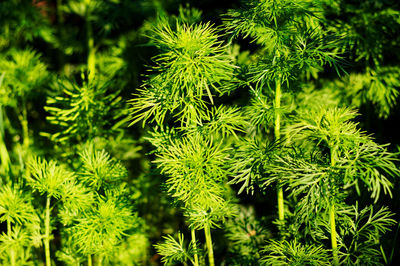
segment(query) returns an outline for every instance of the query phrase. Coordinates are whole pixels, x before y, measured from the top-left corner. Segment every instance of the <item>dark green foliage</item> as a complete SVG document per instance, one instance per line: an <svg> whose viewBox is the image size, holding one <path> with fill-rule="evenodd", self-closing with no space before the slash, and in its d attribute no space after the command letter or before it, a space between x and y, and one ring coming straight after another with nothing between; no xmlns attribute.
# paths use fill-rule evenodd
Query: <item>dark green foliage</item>
<svg viewBox="0 0 400 266"><path fill-rule="evenodd" d="M341 261L342 264L353 265L365 264L374 265L382 264L382 247L380 243L381 236L388 231L390 227L397 223L392 219L393 215L386 207L382 208L375 212L373 206L368 206L361 210L359 210L357 205L353 207L354 211L353 216L348 220L349 225L343 228L343 246L345 251L342 256Z"/></svg>
<svg viewBox="0 0 400 266"><path fill-rule="evenodd" d="M330 259L327 250L323 249L321 246L303 245L294 241L289 242L285 240L280 242L276 241L272 241L266 245L266 247L262 250L269 255L267 255L261 259L262 265L325 265L330 265Z"/></svg>
<svg viewBox="0 0 400 266"><path fill-rule="evenodd" d="M244 265L257 264L260 257L261 249L267 239L271 237L270 234L262 224L255 216L253 209L241 207L236 217L228 220L225 226L226 236L229 241L229 252L230 260L237 265Z"/></svg>
<svg viewBox="0 0 400 266"><path fill-rule="evenodd" d="M326 176L331 179L335 186L350 188L354 186L359 191L359 187L365 185L371 193L371 197L377 201L382 191L386 194L390 193L392 185L388 177L398 176L400 172L394 163L398 160L395 153L388 152L385 145L376 144L371 137L357 129L357 124L351 121L356 116L356 112L346 109L321 109L316 112L312 112L298 122L288 128L290 136L300 142L305 143L311 141L310 145L314 146L318 146L323 150L327 148L331 153L320 156L312 155L311 159L316 158L322 161L315 163L311 163L305 162L300 159L298 168L293 166L298 164L287 159L281 160L285 168L295 175L277 174L280 178L284 178L293 179L300 184L305 184L318 183L317 178L313 178L308 182L309 174L314 174L323 178ZM322 162L324 157L328 160L336 160L335 167L328 167L330 161ZM280 170L274 169L274 175ZM305 169L300 171L293 169Z"/></svg>

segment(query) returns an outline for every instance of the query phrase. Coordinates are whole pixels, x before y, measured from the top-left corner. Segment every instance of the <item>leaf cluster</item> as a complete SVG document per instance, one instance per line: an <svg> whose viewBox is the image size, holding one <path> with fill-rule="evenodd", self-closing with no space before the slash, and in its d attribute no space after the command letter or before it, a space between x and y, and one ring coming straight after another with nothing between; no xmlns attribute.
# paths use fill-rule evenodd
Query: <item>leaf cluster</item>
<svg viewBox="0 0 400 266"><path fill-rule="evenodd" d="M142 89L138 90L138 94L130 102L131 106L132 124L136 123L141 120L150 122L154 121L158 124L163 124L165 117L169 114L175 115L182 124L200 123L201 119L207 119L206 103L213 103L213 96L215 92L221 95L234 89L232 78L236 67L233 65L231 57L227 54L225 45L219 40L218 32L209 23L193 25L176 23L174 31L166 21L154 28L150 37L156 47L160 49L161 53L153 59L156 64L152 69L155 75L150 76ZM207 102L204 98L209 97Z"/></svg>
<svg viewBox="0 0 400 266"><path fill-rule="evenodd" d="M76 142L80 140L82 141L91 140L98 136L117 135L119 129L124 122L122 118L124 113L119 110L124 106L118 90L114 91L110 88L111 83L105 83L100 81L94 82L85 82L81 85L68 80L60 80L57 84L57 91L54 95L47 97L47 105L45 109L49 114L46 119L52 124L57 126L60 130L54 134L42 133L48 136L53 141L64 144L68 141Z"/></svg>
<svg viewBox="0 0 400 266"><path fill-rule="evenodd" d="M38 92L40 88L44 86L49 79L49 75L47 71L47 66L42 62L39 54L32 50L21 50L13 49L4 55L0 56L0 73L5 74L2 82L2 86L0 86L0 100L2 105L17 107L21 100L19 99L31 96Z"/></svg>
<svg viewBox="0 0 400 266"><path fill-rule="evenodd" d="M311 245L304 245L299 243L295 240L291 241L283 240L285 241L278 241L272 240L267 244L263 250L268 255L262 256L261 261L262 265L326 265L330 265L330 256L328 255L328 251L321 246Z"/></svg>
<svg viewBox="0 0 400 266"><path fill-rule="evenodd" d="M178 241L173 236L169 235L163 237L165 242L154 245L154 246L157 251L162 257L161 261L167 265L173 264L178 262L185 263L189 260L194 264L193 257L196 251L193 246L191 242L188 246L184 240L184 235L178 231Z"/></svg>

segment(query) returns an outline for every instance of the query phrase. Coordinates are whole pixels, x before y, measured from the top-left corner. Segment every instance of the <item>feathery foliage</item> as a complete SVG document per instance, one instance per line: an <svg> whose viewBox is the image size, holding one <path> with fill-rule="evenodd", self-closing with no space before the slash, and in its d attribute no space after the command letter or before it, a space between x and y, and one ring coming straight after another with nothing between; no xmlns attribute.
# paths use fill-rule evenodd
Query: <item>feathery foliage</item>
<svg viewBox="0 0 400 266"><path fill-rule="evenodd" d="M303 245L297 242L296 240L289 242L285 240L281 242L275 241L270 241L265 247L263 251L269 254L261 259L262 265L330 265L328 251L322 248L321 246Z"/></svg>
<svg viewBox="0 0 400 266"><path fill-rule="evenodd" d="M142 120L144 124L147 120L162 124L167 114L176 116L181 122L187 125L191 123L200 124L202 119L208 118L206 106L207 102L213 104L213 93L219 93L220 95L231 92L235 87L232 79L235 68L230 57L227 53L227 49L218 38L217 31L209 24L187 25L176 22L174 31L166 21L162 21L159 26L154 28L149 36L153 44L162 51L154 60L156 65L151 70L156 74L150 76L143 89L139 90L130 103L131 104L132 124ZM204 98L208 96L208 101Z"/></svg>
<svg viewBox="0 0 400 266"><path fill-rule="evenodd" d="M187 0L53 0L2 0L0 6L0 265L24 265L195 265L398 265L399 231L399 137L396 131L400 82L399 57L400 4L393 0L354 1L340 0L286 0L194 1L190 6Z"/></svg>
<svg viewBox="0 0 400 266"><path fill-rule="evenodd" d="M47 118L50 123L59 127L60 131L53 134L45 133L52 141L59 142L64 144L69 141L73 142L91 140L97 136L101 136L117 134L119 128L123 122L122 116L125 114L118 109L123 107L122 100L118 91L112 92L110 90L109 84L100 81L91 83L85 82L81 86L71 81L61 80L57 83L60 89L57 94L48 98L45 110L51 114Z"/></svg>
<svg viewBox="0 0 400 266"><path fill-rule="evenodd" d="M184 241L184 237L182 233L178 232L178 241L170 235L164 237L164 243L156 244L155 247L157 251L162 257L162 261L166 264L172 264L176 262L186 263L187 260L190 260L194 264L192 257L194 252L195 252L191 246L192 245L187 246Z"/></svg>

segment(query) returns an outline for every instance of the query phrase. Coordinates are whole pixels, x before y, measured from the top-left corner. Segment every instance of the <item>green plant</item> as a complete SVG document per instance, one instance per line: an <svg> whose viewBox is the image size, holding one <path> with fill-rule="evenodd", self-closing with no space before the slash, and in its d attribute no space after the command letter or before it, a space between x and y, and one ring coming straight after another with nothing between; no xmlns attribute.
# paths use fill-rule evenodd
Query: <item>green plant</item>
<svg viewBox="0 0 400 266"><path fill-rule="evenodd" d="M270 241L263 251L269 254L262 258L261 261L263 265L330 265L329 260L328 251L324 249L320 246L307 245L303 245L294 241L289 242L285 240L281 242L275 241Z"/></svg>
<svg viewBox="0 0 400 266"><path fill-rule="evenodd" d="M0 265L12 265L183 265L397 265L399 258L399 171L400 138L396 131L400 81L399 58L400 2L393 0L369 0L361 2L344 0L268 0L212 1L164 0L2 0L0 6Z"/></svg>
<svg viewBox="0 0 400 266"><path fill-rule="evenodd" d="M237 265L253 265L258 263L261 257L261 250L267 239L271 238L271 234L262 222L257 219L253 208L247 208L240 206L240 210L237 211L238 215L235 217L229 219L225 224L226 237L229 241L229 252L230 258L227 262Z"/></svg>
<svg viewBox="0 0 400 266"><path fill-rule="evenodd" d="M214 97L212 91L222 94L227 93L234 89L235 82L233 75L235 68L226 52L226 48L218 38L215 30L208 24L189 25L176 23L175 32L165 20L161 20L159 26L154 29L152 40L163 52L155 58L156 65L153 70L157 73L149 78L148 83L131 102L132 124L141 121L156 122L158 127L162 127L166 119L174 116L181 126L177 130L176 135L169 135L167 130L166 137L157 130L150 139L157 147L156 154L158 158L154 161L169 178L166 182L170 195L178 200L184 207L191 231L193 249L197 250L195 230L204 229L210 265L214 265L213 247L210 229L226 217L231 215L225 182L228 172L225 164L229 161L227 149L223 143L223 139L241 129L241 121L238 109L221 106L208 109L207 102L214 105ZM193 263L198 266L198 257L195 252ZM205 137L210 135L214 136L210 141Z"/></svg>
<svg viewBox="0 0 400 266"><path fill-rule="evenodd" d="M377 115L382 118L388 118L395 107L395 103L398 97L399 80L398 71L398 66L394 64L395 60L387 60L392 51L398 49L398 37L395 33L400 28L399 11L394 5L384 5L380 2L369 1L356 6L350 1L339 1L333 5L330 3L324 3L324 14L331 17L333 19L324 21L324 25L334 32L340 33L343 36L342 41L344 45L338 46L347 54L346 58L351 66L350 75L340 80L328 81L322 85L341 93L343 102L350 104L356 108L366 108L367 116L366 122L369 123L372 115ZM346 17L350 19L342 19Z"/></svg>
<svg viewBox="0 0 400 266"><path fill-rule="evenodd" d="M170 264L174 262L181 262L185 265L187 265L187 260L190 260L193 265L196 265L192 258L196 251L191 247L191 243L187 249L184 241L184 237L182 233L178 233L178 241L174 239L171 235L164 237L164 243L155 245L155 247L160 255L163 256L162 261L167 264Z"/></svg>
<svg viewBox="0 0 400 266"><path fill-rule="evenodd" d="M38 216L37 216L29 197L19 189L6 184L0 191L0 221L3 222L5 221L7 225L7 231L0 236L0 250L6 255L2 257L4 264L7 260L10 265L14 266L24 262L25 251L31 247L33 243L30 238L34 235L35 226L38 226L39 222ZM27 226L28 221L30 225Z"/></svg>
<svg viewBox="0 0 400 266"><path fill-rule="evenodd" d="M0 102L2 131L1 136L1 142L6 144L5 134L7 130L12 132L12 128L16 128L18 133L12 133L20 136L19 137L22 141L22 146L19 151L25 162L31 153L29 153L32 140L32 136L29 127L28 116L32 110L32 103L40 92L40 88L44 86L49 79L49 74L47 71L47 67L41 60L39 54L31 50L20 50L12 49L4 55L0 56L0 72L2 73L0 87ZM2 144L3 148L2 157L2 161L3 169L9 166L9 156L5 150L4 144ZM17 117L18 124L13 123L13 116Z"/></svg>
<svg viewBox="0 0 400 266"><path fill-rule="evenodd" d="M397 154L387 151L386 145L380 145L375 143L372 138L357 128L357 124L351 121L357 115L354 111L343 108L321 109L315 112L311 112L287 129L295 143L302 143L305 150L289 155L280 156L270 172L270 177L264 181L266 185L277 179L286 184L290 189L293 196L297 197L302 196L303 200L299 202L299 214L303 213L303 222L307 220L307 216L314 217L311 213L317 210L328 213L329 219L329 229L334 261L335 265L339 263L337 238L338 240L336 218L337 214L336 205L345 200L350 189L355 189L358 194L366 188L376 203L382 191L383 193L391 195L392 184L388 178L400 175L395 163ZM389 218L388 224L392 223Z"/></svg>
<svg viewBox="0 0 400 266"><path fill-rule="evenodd" d="M92 255L98 255L98 265L101 265L104 258L113 254L115 247L122 239L128 230L131 229L135 222L134 217L129 209L116 202L117 199L111 197L109 198L99 198L87 211L82 213L82 216L77 219L75 224L68 229L76 251L79 252L88 257L88 263L91 264L92 259Z"/></svg>
<svg viewBox="0 0 400 266"><path fill-rule="evenodd" d="M109 136L115 136L120 132L120 128L126 120L122 119L124 113L118 110L123 107L122 99L119 95L119 91L111 91L110 84L95 80L90 83L85 81L81 86L71 81L65 80L60 80L57 84L57 89L54 94L48 97L45 109L50 114L47 118L51 124L55 125L59 128L58 132L51 134L49 131L41 134L47 136L53 141L64 145L68 142L81 143L92 140L96 137L101 137L106 138Z"/></svg>
<svg viewBox="0 0 400 266"><path fill-rule="evenodd" d="M252 101L247 110L252 122L256 128L266 128L272 119L273 137L276 143L281 142L281 129L282 119L288 111L288 106L282 106L282 96L285 91L293 90L296 86L295 81L302 77L311 75L315 77L325 63L337 69L336 61L338 57L334 50L335 40L322 30L320 22L315 14L319 11L318 6L308 1L250 1L246 2L243 9L229 11L225 17L225 24L232 37L240 36L249 37L262 47L257 53L258 60L249 66L246 83L248 83L252 93ZM250 179L260 174L251 174L251 170L238 166L236 166L237 177L231 182L237 183L244 182L240 192L247 186L251 186L255 181ZM278 215L280 222L284 223L284 201L282 184L278 181L277 185L278 203ZM274 99L272 103L267 100L266 94ZM255 83L255 88L250 85Z"/></svg>
<svg viewBox="0 0 400 266"><path fill-rule="evenodd" d="M64 186L69 182L73 182L74 176L73 174L62 167L57 165L55 161L48 162L39 158L32 158L29 165L32 176L27 176L27 181L34 191L38 191L42 195L46 194L46 201L44 219L45 232L43 238L45 249L46 265L51 266L50 247L50 240L52 239L51 216L51 198L60 199L64 194Z"/></svg>

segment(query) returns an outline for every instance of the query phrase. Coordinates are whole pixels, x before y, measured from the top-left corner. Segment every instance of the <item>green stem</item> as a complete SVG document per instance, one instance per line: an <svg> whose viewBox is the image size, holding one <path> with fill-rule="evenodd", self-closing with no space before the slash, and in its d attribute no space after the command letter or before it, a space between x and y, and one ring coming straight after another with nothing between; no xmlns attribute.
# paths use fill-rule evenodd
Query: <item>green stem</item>
<svg viewBox="0 0 400 266"><path fill-rule="evenodd" d="M56 11L58 27L59 35L61 37L59 37L61 41L65 40L65 35L64 20L62 6L62 0L56 0ZM65 62L65 58L64 51L61 49L59 49L58 54L58 60L59 70L60 68L63 74L67 74L67 68Z"/></svg>
<svg viewBox="0 0 400 266"><path fill-rule="evenodd" d="M206 224L204 228L205 235L207 248L208 250L209 265L212 266L214 266L215 265L214 260L213 247L211 235L210 228L208 224Z"/></svg>
<svg viewBox="0 0 400 266"><path fill-rule="evenodd" d="M102 254L99 258L97 265L100 266L102 266L103 258Z"/></svg>
<svg viewBox="0 0 400 266"><path fill-rule="evenodd" d="M90 83L94 78L95 74L95 66L96 62L95 51L93 34L92 25L90 21L90 14L91 16L90 9L90 4L91 0L85 0L86 8L86 23L88 54L87 62L88 70L88 79Z"/></svg>
<svg viewBox="0 0 400 266"><path fill-rule="evenodd" d="M331 241L333 257L333 264L335 265L339 265L338 253L337 244L337 235L336 231L335 214L335 204L333 200L334 199L331 199L331 203L329 209L329 213L331 237ZM332 146L331 151L331 166L334 167L336 163L336 148Z"/></svg>
<svg viewBox="0 0 400 266"><path fill-rule="evenodd" d="M195 230L193 227L191 230L191 236L192 240L191 238L193 249L194 249L196 253L194 255L194 266L198 266L199 265L197 251L197 246L196 239Z"/></svg>
<svg viewBox="0 0 400 266"><path fill-rule="evenodd" d="M331 203L329 211L330 222L331 236L331 242L333 255L334 265L339 265L338 253L337 246L336 232L335 219L335 204L333 203Z"/></svg>
<svg viewBox="0 0 400 266"><path fill-rule="evenodd" d="M15 266L16 265L16 261L15 252L13 247L10 247L10 256L11 266ZM7 217L7 233L9 238L11 238L11 222L9 217Z"/></svg>
<svg viewBox="0 0 400 266"><path fill-rule="evenodd" d="M22 147L22 157L23 163L26 163L28 159L29 153L30 142L29 137L29 128L27 112L27 108L25 98L23 94L22 97L22 107L21 105L22 112L18 114L18 117L20 121L22 129L22 136L23 140ZM25 164L25 174L28 178L30 174L29 166L27 168Z"/></svg>
<svg viewBox="0 0 400 266"><path fill-rule="evenodd" d="M4 127L3 112L3 108L1 104L0 105L0 153L1 169L4 173L8 173L10 169L10 159L9 155L5 142L5 136L4 131L5 133ZM1 84L1 76L0 78L0 86Z"/></svg>
<svg viewBox="0 0 400 266"><path fill-rule="evenodd" d="M275 104L274 102L275 108L275 123L274 130L275 140L278 141L280 140L280 125L281 117L279 107L280 109L281 103L281 79L280 77L276 80L275 97ZM278 214L279 220L283 222L284 220L284 203L283 188L278 185Z"/></svg>
<svg viewBox="0 0 400 266"><path fill-rule="evenodd" d="M29 139L29 131L27 113L27 109L25 100L23 98L22 111L22 121L21 121L23 133L23 147L26 153L26 155L28 154L30 142Z"/></svg>
<svg viewBox="0 0 400 266"><path fill-rule="evenodd" d="M92 256L90 253L88 256L88 266L92 266Z"/></svg>
<svg viewBox="0 0 400 266"><path fill-rule="evenodd" d="M7 217L7 232L8 236L11 236L11 222L9 217Z"/></svg>
<svg viewBox="0 0 400 266"><path fill-rule="evenodd" d="M50 196L47 196L46 204L46 208L45 227L45 233L44 244L45 248L46 264L47 266L51 266L50 249L50 198L51 200Z"/></svg>

